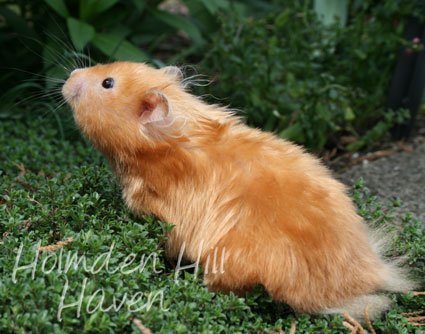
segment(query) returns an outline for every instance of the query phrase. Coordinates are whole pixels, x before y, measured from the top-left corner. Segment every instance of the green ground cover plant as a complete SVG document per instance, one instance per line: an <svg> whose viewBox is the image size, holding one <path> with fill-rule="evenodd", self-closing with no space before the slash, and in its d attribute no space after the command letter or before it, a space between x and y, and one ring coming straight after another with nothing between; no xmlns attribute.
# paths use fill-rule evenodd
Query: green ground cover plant
<svg viewBox="0 0 425 334"><path fill-rule="evenodd" d="M176 275L175 262L167 260L164 255L164 242L173 222L161 222L152 217L135 218L125 207L120 195L120 190L103 158L81 138L72 141L60 139L50 113L44 118L33 116L0 123L0 333L141 333L130 319L137 318L154 333L270 333L281 328L288 334L292 320L296 319L297 333L321 333L338 334L348 332L342 325L342 317L296 315L284 304L272 302L260 286L244 298L209 293L191 268L178 273L178 281L174 280ZM360 181L354 188L353 197L361 213L370 224L386 226L399 231L391 255L408 254L408 264L417 280L424 281L425 237L420 223L408 213L402 222L396 222L389 210L368 194ZM391 294L395 304L391 310L373 323L377 333L421 333L421 329L410 324L400 313L422 310L425 306L424 298L410 294ZM74 240L64 247L55 251L40 253L32 279L32 268L13 270L22 266L34 263L36 246L54 245L70 239ZM68 251L78 259L86 257L88 271L82 264L65 271ZM122 270L114 271L133 252L136 261ZM61 299L64 306L74 303L81 303L81 316L77 316L78 306L63 308L58 321ZM102 265L104 259L95 262L101 254L110 252L109 267ZM141 309L130 313L127 302L119 307L121 300L138 301L130 310ZM156 253L156 261L146 257ZM137 265L147 262L143 270ZM95 309L100 302L103 309Z"/></svg>

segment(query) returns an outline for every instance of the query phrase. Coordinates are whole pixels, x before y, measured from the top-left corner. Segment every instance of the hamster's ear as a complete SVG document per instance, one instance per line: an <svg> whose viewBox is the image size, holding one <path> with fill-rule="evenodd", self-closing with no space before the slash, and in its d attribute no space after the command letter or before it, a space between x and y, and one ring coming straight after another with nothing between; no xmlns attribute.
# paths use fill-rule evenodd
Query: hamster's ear
<svg viewBox="0 0 425 334"><path fill-rule="evenodd" d="M181 70L181 69L176 66L167 66L160 69L160 70L166 74L171 76L175 78L175 79L179 81L183 79L183 74Z"/></svg>
<svg viewBox="0 0 425 334"><path fill-rule="evenodd" d="M169 112L169 105L168 100L164 93L158 90L154 90L145 94L142 99L140 114L140 119L142 124L147 124L149 123L161 121L165 119Z"/></svg>

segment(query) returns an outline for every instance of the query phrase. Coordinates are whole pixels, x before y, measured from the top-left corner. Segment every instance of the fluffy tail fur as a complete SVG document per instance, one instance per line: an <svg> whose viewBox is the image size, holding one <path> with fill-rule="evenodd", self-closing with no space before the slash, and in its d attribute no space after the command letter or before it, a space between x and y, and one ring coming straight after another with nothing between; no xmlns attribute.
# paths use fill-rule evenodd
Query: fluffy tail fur
<svg viewBox="0 0 425 334"><path fill-rule="evenodd" d="M394 233L384 229L369 230L370 243L374 251L379 257L383 264L381 275L383 283L379 290L393 292L404 292L415 289L418 284L408 278L408 270L400 266L407 260L406 256L388 259L385 255L391 247ZM384 295L372 294L374 295L365 295L354 298L337 307L324 309L319 313L330 314L341 314L346 312L356 319L361 320L363 319L365 307L369 305L369 314L370 318L374 318L390 308L392 302L390 298Z"/></svg>

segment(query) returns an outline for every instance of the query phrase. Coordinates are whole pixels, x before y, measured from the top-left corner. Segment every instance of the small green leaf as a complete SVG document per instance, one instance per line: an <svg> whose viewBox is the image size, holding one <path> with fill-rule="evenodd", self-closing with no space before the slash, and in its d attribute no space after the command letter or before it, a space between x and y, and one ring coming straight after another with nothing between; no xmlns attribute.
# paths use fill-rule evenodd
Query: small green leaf
<svg viewBox="0 0 425 334"><path fill-rule="evenodd" d="M133 3L134 5L137 9L139 13L142 13L146 6L146 2L145 1L137 0L133 0Z"/></svg>
<svg viewBox="0 0 425 334"><path fill-rule="evenodd" d="M365 142L366 141L360 140L353 143L349 144L344 148L348 151L355 151L361 149L364 145L365 147Z"/></svg>
<svg viewBox="0 0 425 334"><path fill-rule="evenodd" d="M85 21L90 17L98 14L108 9L118 2L118 0L80 0L80 18L84 21Z"/></svg>
<svg viewBox="0 0 425 334"><path fill-rule="evenodd" d="M345 120L347 121L351 121L355 119L355 115L351 108L350 107L346 107L344 115Z"/></svg>
<svg viewBox="0 0 425 334"><path fill-rule="evenodd" d="M128 41L121 38L115 35L111 34L97 33L92 42L95 47L96 47L106 55L112 57L117 60L136 61L141 61L141 62L149 60L149 56L138 48Z"/></svg>
<svg viewBox="0 0 425 334"><path fill-rule="evenodd" d="M200 30L191 22L187 19L179 15L173 14L165 11L154 9L150 9L149 12L159 20L166 24L179 30L181 30L188 34L193 40L197 44L203 44L203 39L201 35Z"/></svg>
<svg viewBox="0 0 425 334"><path fill-rule="evenodd" d="M64 0L45 0L46 3L54 10L60 15L65 18L68 18L70 15L65 3Z"/></svg>
<svg viewBox="0 0 425 334"><path fill-rule="evenodd" d="M86 44L92 40L95 35L95 29L90 25L86 23L77 20L71 17L67 18L67 24L69 31L71 39L76 49L80 51L84 48Z"/></svg>
<svg viewBox="0 0 425 334"><path fill-rule="evenodd" d="M200 1L203 5L210 13L214 15L217 11L217 10L221 8L223 9L229 7L229 3L228 0L200 0Z"/></svg>
<svg viewBox="0 0 425 334"><path fill-rule="evenodd" d="M281 27L285 25L287 23L289 16L289 10L286 10L284 11L276 17L275 22L275 23L277 27Z"/></svg>
<svg viewBox="0 0 425 334"><path fill-rule="evenodd" d="M201 1L204 6L210 13L211 14L215 14L216 12L219 8L216 2L215 1L207 0L201 0Z"/></svg>
<svg viewBox="0 0 425 334"><path fill-rule="evenodd" d="M355 49L354 52L361 60L365 60L367 57L367 55L362 51L358 49Z"/></svg>
<svg viewBox="0 0 425 334"><path fill-rule="evenodd" d="M299 123L296 123L288 127L279 133L279 137L299 142L303 142L306 140L305 139L302 128Z"/></svg>

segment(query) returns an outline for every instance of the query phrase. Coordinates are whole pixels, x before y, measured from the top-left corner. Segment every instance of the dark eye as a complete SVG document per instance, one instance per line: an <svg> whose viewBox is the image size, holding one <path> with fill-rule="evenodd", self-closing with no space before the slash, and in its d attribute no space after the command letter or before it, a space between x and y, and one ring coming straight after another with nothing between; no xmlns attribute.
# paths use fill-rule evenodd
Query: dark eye
<svg viewBox="0 0 425 334"><path fill-rule="evenodd" d="M108 89L113 88L114 84L114 79L112 78L107 78L102 82L102 86L106 89Z"/></svg>

